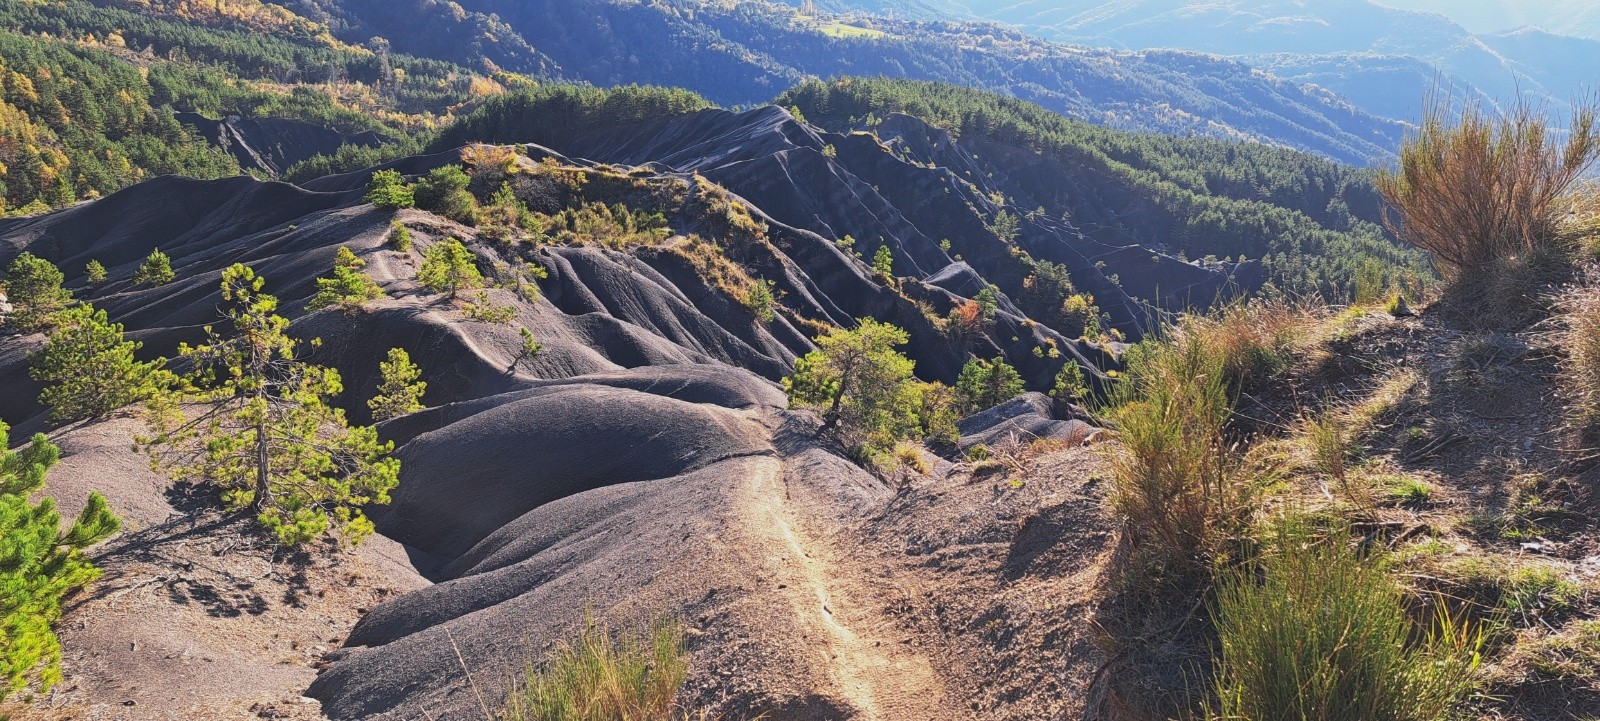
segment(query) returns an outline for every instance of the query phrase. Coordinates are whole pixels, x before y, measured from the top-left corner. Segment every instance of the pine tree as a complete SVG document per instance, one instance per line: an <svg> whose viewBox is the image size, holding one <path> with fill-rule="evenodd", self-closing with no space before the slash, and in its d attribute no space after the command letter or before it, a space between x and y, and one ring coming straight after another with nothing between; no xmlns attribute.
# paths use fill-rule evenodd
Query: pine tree
<svg viewBox="0 0 1600 721"><path fill-rule="evenodd" d="M287 335L288 320L276 314L278 299L261 291L265 282L246 266L235 264L222 274L222 297L236 334L225 338L208 326L202 346L180 346L179 355L191 364L186 392L158 394L147 406L152 436L140 440L152 456L154 465L178 479L209 484L219 488L228 510L253 510L261 523L286 545L304 544L332 530L354 544L374 531L362 509L364 505L389 503L389 491L398 483L399 461L391 457L393 442L380 442L374 428L349 426L342 411L328 405L327 399L343 391L338 371L301 360L298 341ZM199 404L204 410L190 418L186 405Z"/></svg>
<svg viewBox="0 0 1600 721"><path fill-rule="evenodd" d="M1076 362L1069 361L1062 368L1057 375L1050 395L1061 404L1066 404L1081 401L1087 397L1088 389L1084 373Z"/></svg>
<svg viewBox="0 0 1600 721"><path fill-rule="evenodd" d="M992 321L998 310L998 297L992 287L985 287L978 293L974 299L979 305L983 322L988 323Z"/></svg>
<svg viewBox="0 0 1600 721"><path fill-rule="evenodd" d="M346 247L340 246L330 275L316 280L318 291L307 304L307 310L317 310L328 307L337 306L352 311L359 309L364 302L384 296L383 290L374 280L360 270L366 266L365 262Z"/></svg>
<svg viewBox="0 0 1600 721"><path fill-rule="evenodd" d="M1014 242L1020 233L1020 223L1016 216L1003 209L996 214L993 225L992 230L998 239L1007 244Z"/></svg>
<svg viewBox="0 0 1600 721"><path fill-rule="evenodd" d="M764 324L772 322L776 318L775 303L774 282L763 278L758 278L753 284L746 296L744 304L759 322Z"/></svg>
<svg viewBox="0 0 1600 721"><path fill-rule="evenodd" d="M103 264L97 260L92 259L85 265L85 274L86 282L91 285L97 285L104 282L107 278L107 271Z"/></svg>
<svg viewBox="0 0 1600 721"><path fill-rule="evenodd" d="M23 332L35 332L54 325L54 317L72 303L72 293L61 286L65 276L55 265L28 252L22 252L8 268L5 284L13 311L5 319L8 324Z"/></svg>
<svg viewBox="0 0 1600 721"><path fill-rule="evenodd" d="M413 243L412 235L408 227L398 220L391 223L391 229L388 238L389 245L399 252L408 253L411 251Z"/></svg>
<svg viewBox="0 0 1600 721"><path fill-rule="evenodd" d="M439 293L448 293L451 299L456 298L459 291L480 288L483 282L483 276L476 266L473 255L458 239L451 238L431 246L424 254L424 259L418 274L419 281L430 290Z"/></svg>
<svg viewBox="0 0 1600 721"><path fill-rule="evenodd" d="M1015 397L1023 391L1024 385L1019 373L1002 358L998 357L990 361L975 359L968 362L963 368L958 378L956 390L968 412L991 408Z"/></svg>
<svg viewBox="0 0 1600 721"><path fill-rule="evenodd" d="M41 434L34 436L30 446L13 452L9 448L9 427L0 421L0 701L36 681L42 692L60 680L61 648L51 626L62 617L62 598L94 581L100 574L82 552L116 532L121 524L100 494L92 493L75 523L65 532L60 531L60 518L51 499L46 497L36 505L28 500L43 487L48 470L60 459L59 449Z"/></svg>
<svg viewBox="0 0 1600 721"><path fill-rule="evenodd" d="M375 421L384 421L421 410L425 407L421 402L427 383L420 381L421 369L412 362L407 352L400 348L391 348L386 361L380 362L381 381L376 396L368 402Z"/></svg>
<svg viewBox="0 0 1600 721"><path fill-rule="evenodd" d="M52 409L52 419L68 421L102 416L123 407L148 399L156 392L164 376L160 370L165 361L139 362L134 355L143 343L125 340L122 324L109 323L106 312L85 304L69 308L56 316L58 324L45 347L31 358L30 376L46 385L38 400Z"/></svg>
<svg viewBox="0 0 1600 721"><path fill-rule="evenodd" d="M521 356L529 358L536 356L543 351L543 345L537 341L531 330L525 327L519 329L521 340Z"/></svg>
<svg viewBox="0 0 1600 721"><path fill-rule="evenodd" d="M872 265L873 271L885 280L891 280L894 278L893 271L893 255L887 245L881 245L875 253Z"/></svg>
<svg viewBox="0 0 1600 721"><path fill-rule="evenodd" d="M154 249L136 271L133 277L134 285L165 285L176 278L169 257L158 249Z"/></svg>
<svg viewBox="0 0 1600 721"><path fill-rule="evenodd" d="M478 225L480 210L477 200L468 190L471 179L459 165L446 165L432 170L417 183L414 198L417 207L466 225Z"/></svg>
<svg viewBox="0 0 1600 721"><path fill-rule="evenodd" d="M909 341L905 330L864 317L855 330L836 329L817 340L818 349L797 360L795 373L784 380L784 388L798 405L822 410L826 425L838 428L847 440L861 449L871 450L892 447L895 441L910 437L919 429L917 388L913 373L915 363L893 348Z"/></svg>
<svg viewBox="0 0 1600 721"><path fill-rule="evenodd" d="M399 171L388 169L374 172L369 181L364 201L383 209L399 209L415 207L414 186L405 182Z"/></svg>

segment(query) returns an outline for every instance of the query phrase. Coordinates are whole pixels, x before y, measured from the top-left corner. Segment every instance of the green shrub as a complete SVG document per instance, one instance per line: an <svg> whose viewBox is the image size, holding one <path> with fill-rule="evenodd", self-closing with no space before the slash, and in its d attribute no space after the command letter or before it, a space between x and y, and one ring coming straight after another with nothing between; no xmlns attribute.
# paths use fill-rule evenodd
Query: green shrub
<svg viewBox="0 0 1600 721"><path fill-rule="evenodd" d="M383 209L399 209L415 207L414 186L405 182L400 173L392 169L374 171L369 181L364 201Z"/></svg>
<svg viewBox="0 0 1600 721"><path fill-rule="evenodd" d="M335 262L329 276L316 279L317 292L307 304L308 311L337 306L348 311L358 310L364 303L385 296L382 288L370 277L361 271L367 263L344 246L337 250Z"/></svg>
<svg viewBox="0 0 1600 721"><path fill-rule="evenodd" d="M98 260L92 259L85 265L85 276L86 282L90 285L97 285L104 282L107 278L107 271L104 265Z"/></svg>
<svg viewBox="0 0 1600 721"><path fill-rule="evenodd" d="M1248 525L1253 486L1223 433L1234 408L1225 375L1225 356L1198 333L1182 333L1172 342L1145 341L1128 352L1126 378L1113 387L1104 413L1119 434L1120 450L1111 450L1111 504L1132 531L1131 537L1156 555L1200 568Z"/></svg>
<svg viewBox="0 0 1600 721"><path fill-rule="evenodd" d="M3 319L12 327L24 332L33 332L53 326L55 316L72 303L72 293L61 286L65 276L54 264L25 251L15 258L8 269L4 285L14 310Z"/></svg>
<svg viewBox="0 0 1600 721"><path fill-rule="evenodd" d="M466 304L463 309L463 313L467 318L485 323L500 325L510 324L517 317L517 308L512 305L503 305L494 303L487 291L480 290L476 295L474 301Z"/></svg>
<svg viewBox="0 0 1600 721"><path fill-rule="evenodd" d="M431 291L438 293L447 293L452 300L463 290L470 290L482 287L483 277L477 266L473 255L458 239L450 238L430 247L425 251L423 261L418 273L418 280Z"/></svg>
<svg viewBox="0 0 1600 721"><path fill-rule="evenodd" d="M1014 398L1023 391L1024 387L1020 374L999 356L991 361L973 359L964 366L958 377L956 388L963 410L969 413L993 407Z"/></svg>
<svg viewBox="0 0 1600 721"><path fill-rule="evenodd" d="M961 439L957 423L960 419L958 400L954 389L936 381L918 384L917 390L920 397L920 408L918 415L920 419L923 438L931 444L938 446L953 446Z"/></svg>
<svg viewBox="0 0 1600 721"><path fill-rule="evenodd" d="M134 274L133 281L135 285L151 285L160 286L171 282L176 278L169 257L158 249L153 249Z"/></svg>
<svg viewBox="0 0 1600 721"><path fill-rule="evenodd" d="M1068 361L1057 374L1050 395L1060 403L1069 403L1081 401L1087 398L1088 388L1082 368L1075 361Z"/></svg>
<svg viewBox="0 0 1600 721"><path fill-rule="evenodd" d="M796 405L820 410L827 425L838 430L852 450L863 456L892 447L896 442L913 437L922 427L916 412L920 405L913 371L915 363L894 349L908 342L908 336L903 329L868 318L860 318L858 327L852 330L836 329L817 340L818 349L797 360L795 373L784 380L784 387Z"/></svg>
<svg viewBox="0 0 1600 721"><path fill-rule="evenodd" d="M421 410L425 407L421 402L427 383L420 380L421 370L411 359L407 352L400 348L391 348L385 361L380 362L380 373L381 379L376 395L368 402L374 421L384 421Z"/></svg>
<svg viewBox="0 0 1600 721"><path fill-rule="evenodd" d="M682 623L662 620L647 634L612 633L589 619L576 637L559 645L543 668L528 667L524 682L510 694L502 718L506 721L651 721L669 719L676 713L674 699L687 677L688 660Z"/></svg>
<svg viewBox="0 0 1600 721"><path fill-rule="evenodd" d="M63 598L95 580L100 574L82 552L117 531L121 524L100 494L93 492L73 525L63 533L53 499L45 498L36 505L28 499L43 488L47 471L60 459L59 449L42 434L35 435L30 446L16 451L9 450L9 427L0 421L0 592L0 696L0 701L35 680L43 691L61 680L60 664L61 648L51 626L61 618Z"/></svg>
<svg viewBox="0 0 1600 721"><path fill-rule="evenodd" d="M1209 717L1216 720L1431 721L1446 719L1473 686L1473 675L1480 661L1481 636L1462 629L1443 609L1425 629L1409 618L1404 594L1379 564L1356 555L1346 533L1318 539L1288 520L1269 549L1257 562L1221 574L1214 613L1222 651L1213 676L1218 700Z"/></svg>
<svg viewBox="0 0 1600 721"><path fill-rule="evenodd" d="M880 245L873 256L872 269L874 273L886 282L894 281L893 264L893 254L887 245Z"/></svg>
<svg viewBox="0 0 1600 721"><path fill-rule="evenodd" d="M134 356L143 343L126 340L122 324L110 323L105 311L86 305L77 305L57 314L58 326L43 349L30 358L30 377L45 384L39 396L40 403L50 407L53 420L67 421L98 417L149 398L162 388L162 361L140 362Z"/></svg>
<svg viewBox="0 0 1600 721"><path fill-rule="evenodd" d="M543 345L536 338L530 329L523 327L519 328L520 344L520 354L516 361L535 357L543 352Z"/></svg>
<svg viewBox="0 0 1600 721"><path fill-rule="evenodd" d="M397 251L404 253L409 253L413 245L413 239L409 228L399 221L393 221L391 225L388 241L389 245Z"/></svg>
<svg viewBox="0 0 1600 721"><path fill-rule="evenodd" d="M774 309L775 302L774 283L763 278L757 278L751 285L743 300L743 304L759 322L764 324L772 322L776 316Z"/></svg>
<svg viewBox="0 0 1600 721"><path fill-rule="evenodd" d="M414 195L416 207L436 214L465 225L476 225L479 221L479 208L477 200L468 190L471 180L467 173L458 165L446 165L432 170L416 184Z"/></svg>

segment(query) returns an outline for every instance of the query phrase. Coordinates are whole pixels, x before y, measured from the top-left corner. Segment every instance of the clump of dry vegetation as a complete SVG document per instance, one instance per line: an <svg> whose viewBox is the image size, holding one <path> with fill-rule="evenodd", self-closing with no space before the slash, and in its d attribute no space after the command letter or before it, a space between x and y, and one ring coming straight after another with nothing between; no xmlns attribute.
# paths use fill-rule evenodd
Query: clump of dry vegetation
<svg viewBox="0 0 1600 721"><path fill-rule="evenodd" d="M1473 674L1480 662L1481 635L1465 629L1440 605L1431 623L1418 625L1409 615L1405 592L1382 566L1359 554L1346 532L1316 534L1299 518L1282 523L1258 561L1223 572L1214 609L1221 650L1215 669L1216 706L1206 715L1213 720L1314 718L1332 721L1419 721L1445 719L1473 687Z"/></svg>
<svg viewBox="0 0 1600 721"><path fill-rule="evenodd" d="M1524 103L1497 117L1474 103L1458 108L1436 98L1428 104L1420 129L1404 144L1398 169L1381 173L1377 186L1393 209L1392 230L1405 241L1428 252L1452 291L1446 295L1464 309L1463 317L1480 326L1524 325L1539 309L1544 288L1562 279L1573 250L1572 236L1562 227L1573 206L1572 190L1600 156L1600 105L1592 101L1575 105L1569 132L1561 133L1545 110Z"/></svg>
<svg viewBox="0 0 1600 721"><path fill-rule="evenodd" d="M1111 454L1113 505L1130 530L1134 540L1169 560L1183 558L1199 569L1241 535L1249 523L1258 490L1276 475L1272 462L1245 454L1229 429L1239 388L1278 372L1288 365L1296 348L1313 333L1319 312L1281 302L1236 304L1213 314L1186 316L1165 340L1144 342L1129 351L1123 380L1113 387L1104 414L1117 432L1121 446Z"/></svg>
<svg viewBox="0 0 1600 721"><path fill-rule="evenodd" d="M1584 278L1560 295L1556 302L1557 316L1552 345L1563 352L1561 359L1562 380L1561 389L1574 425L1582 430L1600 426L1600 271L1590 270Z"/></svg>
<svg viewBox="0 0 1600 721"><path fill-rule="evenodd" d="M1108 416L1118 433L1121 448L1111 454L1112 482L1111 503L1128 528L1133 541L1159 557L1182 561L1186 565L1204 567L1222 544L1239 533L1247 521L1252 496L1242 461L1224 434L1234 406L1225 375L1228 359L1208 342L1200 322L1192 322L1182 328L1173 342L1138 345L1129 362L1125 380L1114 387Z"/></svg>
<svg viewBox="0 0 1600 721"><path fill-rule="evenodd" d="M1600 265L1589 264L1576 281L1558 294L1554 303L1556 314L1549 345L1560 353L1561 392L1568 406L1573 426L1588 438L1600 424ZM1574 243L1591 251L1600 243L1600 188L1588 187L1573 197L1571 213L1563 224L1562 233Z"/></svg>
<svg viewBox="0 0 1600 721"><path fill-rule="evenodd" d="M1480 681L1482 631L1437 598L1446 589L1418 588L1395 574L1385 544L1373 544L1373 529L1387 529L1373 500L1392 487L1430 495L1432 488L1398 470L1363 458L1361 448L1420 383L1416 371L1388 369L1380 383L1361 383L1353 394L1329 395L1300 422L1241 421L1235 403L1243 394L1274 395L1320 372L1354 317L1282 303L1254 303L1185 318L1161 340L1143 342L1127 355L1127 368L1103 412L1121 441L1110 448L1110 502L1125 528L1124 563L1116 564L1102 616L1103 646L1115 665L1104 701L1128 713L1187 718L1443 719L1460 707ZM1212 657L1209 673L1194 668L1194 657Z"/></svg>
<svg viewBox="0 0 1600 721"><path fill-rule="evenodd" d="M574 638L561 643L543 667L529 666L524 680L511 692L501 717L505 721L653 721L659 719L687 719L691 716L675 705L675 697L688 675L688 660L683 623L667 619L656 623L647 633L615 633L589 618Z"/></svg>

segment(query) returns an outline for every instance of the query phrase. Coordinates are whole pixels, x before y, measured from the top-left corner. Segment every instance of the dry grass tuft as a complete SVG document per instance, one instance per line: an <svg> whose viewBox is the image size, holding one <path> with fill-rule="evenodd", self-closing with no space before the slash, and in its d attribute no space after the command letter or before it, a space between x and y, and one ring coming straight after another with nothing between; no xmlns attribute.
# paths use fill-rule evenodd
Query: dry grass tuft
<svg viewBox="0 0 1600 721"><path fill-rule="evenodd" d="M1382 173L1377 186L1397 213L1393 230L1404 240L1429 252L1447 281L1458 281L1474 273L1491 270L1506 260L1524 258L1562 243L1561 225L1569 209L1568 194L1600 155L1600 129L1595 102L1576 104L1570 131L1562 138L1546 110L1522 103L1496 118L1475 103L1456 109L1446 100L1430 99L1419 130L1404 144L1398 170Z"/></svg>
<svg viewBox="0 0 1600 721"><path fill-rule="evenodd" d="M1283 299L1232 304L1211 315L1188 318L1182 329L1184 333L1195 336L1220 360L1225 377L1234 389L1254 379L1278 373L1286 367L1297 350L1309 347L1315 339L1312 331L1326 315L1326 308L1315 304L1298 304Z"/></svg>
<svg viewBox="0 0 1600 721"><path fill-rule="evenodd" d="M1572 423L1578 429L1587 431L1600 425L1600 271L1591 270L1583 280L1563 292L1556 301L1557 317L1551 345L1561 351L1560 369L1561 373L1560 391L1569 409Z"/></svg>
<svg viewBox="0 0 1600 721"><path fill-rule="evenodd" d="M652 721L692 717L675 706L674 699L687 676L688 662L683 625L674 621L660 621L646 634L614 634L589 618L575 638L560 645L544 668L529 667L524 681L509 697L502 717L503 721Z"/></svg>
<svg viewBox="0 0 1600 721"><path fill-rule="evenodd" d="M1223 573L1214 612L1222 650L1214 673L1218 706L1206 715L1213 720L1314 718L1329 721L1428 721L1445 719L1472 688L1482 638L1454 621L1441 605L1432 623L1420 628L1408 615L1406 596L1381 565L1359 555L1344 532L1318 538L1299 522L1290 520L1283 525L1259 562Z"/></svg>
<svg viewBox="0 0 1600 721"><path fill-rule="evenodd" d="M1125 380L1111 390L1111 407L1105 414L1116 428L1121 444L1110 452L1112 475L1111 503L1130 529L1132 541L1165 558L1200 567L1246 524L1250 500L1243 464L1223 434L1234 407L1226 378L1226 358L1197 333L1185 333L1171 342L1142 344L1131 355Z"/></svg>
<svg viewBox="0 0 1600 721"><path fill-rule="evenodd" d="M1234 394L1248 384L1284 370L1300 350L1313 346L1313 331L1326 314L1321 307L1272 301L1232 305L1213 314L1185 316L1166 340L1143 342L1128 352L1125 379L1112 388L1104 413L1122 442L1109 451L1113 482L1110 501L1131 529L1131 538L1162 558L1198 570L1246 532L1259 490L1275 481L1281 469L1272 454L1244 454L1226 435L1234 409Z"/></svg>

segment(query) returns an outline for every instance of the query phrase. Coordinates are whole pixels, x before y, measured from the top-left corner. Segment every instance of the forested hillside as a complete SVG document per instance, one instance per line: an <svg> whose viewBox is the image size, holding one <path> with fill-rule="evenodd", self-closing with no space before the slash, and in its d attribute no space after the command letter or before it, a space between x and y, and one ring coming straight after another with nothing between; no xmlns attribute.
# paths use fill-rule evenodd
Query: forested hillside
<svg viewBox="0 0 1600 721"><path fill-rule="evenodd" d="M1087 230L1112 229L1142 244L1191 257L1233 257L1263 261L1274 284L1288 292L1354 295L1363 272L1372 291L1399 276L1417 280L1428 275L1420 255L1394 244L1382 227L1381 204L1368 171L1341 166L1311 155L1254 144L1117 131L1068 119L1031 103L953 85L874 79L806 83L777 98L776 104L797 108L808 120L837 131L878 129L889 114L906 113L949 131L976 156L988 176L1000 178L1011 203L1024 210L1070 219Z"/></svg>
<svg viewBox="0 0 1600 721"><path fill-rule="evenodd" d="M686 88L729 107L763 103L809 77L880 75L958 83L1032 100L1049 110L1113 128L1247 139L1301 149L1359 165L1387 155L1398 140L1400 126L1359 113L1335 98L1263 76L1240 64L1195 55L1096 51L1052 45L994 25L802 15L794 8L765 1L727 5L690 0L645 4L609 0L421 2L398 6L361 0L301 0L283 5L150 0L32 2L3 0L0 9L7 77L26 77L32 90L13 80L4 85L11 149L6 151L5 210L41 209L103 194L139 179L170 172L209 178L239 170L278 175L342 134L375 133L362 146L389 139L408 151L417 135L442 127L486 98L538 81L564 80L606 85L644 83ZM215 125L228 117L303 120L311 141L258 151L249 132ZM225 154L206 149L197 129L174 121L180 113L199 113L204 137L229 144ZM384 157L351 149L349 158ZM294 174L305 179L324 163Z"/></svg>
<svg viewBox="0 0 1600 721"><path fill-rule="evenodd" d="M161 77L150 78L105 50L30 39L0 30L0 216L9 211L36 212L81 198L97 197L144 178L171 172L207 178L236 173L239 167L229 158L182 127L169 112L158 111Z"/></svg>
<svg viewBox="0 0 1600 721"><path fill-rule="evenodd" d="M34 212L111 192L141 179L169 173L215 178L240 172L239 163L176 120L179 112L194 112L215 119L231 115L299 120L340 133L375 131L394 138L431 127L475 94L504 89L494 80L449 64L344 45L325 34L299 32L308 26L290 23L281 36L264 27L237 26L226 16L198 25L70 0L56 4L6 0L0 4L0 92L0 115L0 212Z"/></svg>
<svg viewBox="0 0 1600 721"><path fill-rule="evenodd" d="M1466 99L1488 98L1491 105L1506 104L1523 95L1562 108L1593 87L1592 59L1600 56L1600 41L1592 36L1597 11L1592 3L1514 2L1501 9L1493 2L1437 4L1436 0L1232 0L1225 2L1179 0L811 0L814 4L842 11L882 12L893 9L919 16L1008 23L1046 39L1068 43L1133 50L1172 48L1230 56L1287 80L1315 84L1347 96L1368 113L1408 121L1420 116L1422 98L1433 85L1445 85ZM1496 12L1527 20L1471 32L1455 19ZM1435 12L1409 10L1433 3ZM1545 22L1544 28L1522 26ZM808 0L790 0L798 7Z"/></svg>
<svg viewBox="0 0 1600 721"><path fill-rule="evenodd" d="M997 25L804 15L792 7L767 0L733 3L680 0L644 3L609 0L468 0L454 4L435 0L399 5L371 0L294 0L283 4L304 18L306 30L292 24L276 30L281 37L324 38L323 27L341 43L366 47L379 36L396 52L445 60L491 76L500 71L605 85L644 83L688 88L726 106L761 103L807 77L878 75L936 80L1001 91L1092 122L1129 129L1249 138L1304 149L1358 165L1388 155L1399 142L1400 124L1361 113L1332 96L1261 75L1245 65L1183 53L1121 53L1053 45ZM184 3L129 2L121 3L160 16L180 17ZM220 18L221 26L249 26L246 20Z"/></svg>

